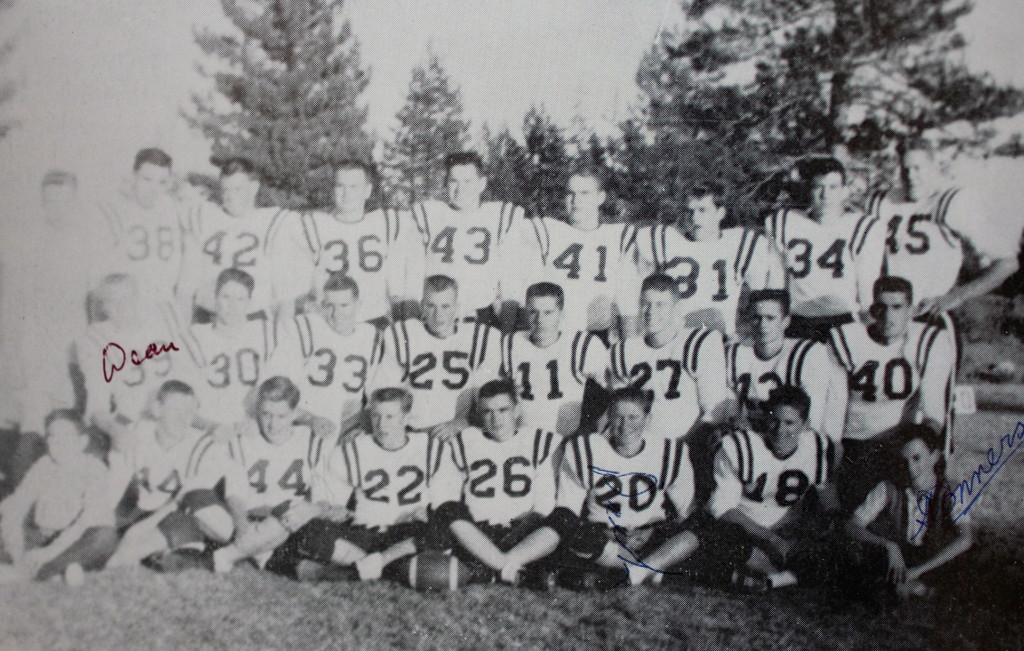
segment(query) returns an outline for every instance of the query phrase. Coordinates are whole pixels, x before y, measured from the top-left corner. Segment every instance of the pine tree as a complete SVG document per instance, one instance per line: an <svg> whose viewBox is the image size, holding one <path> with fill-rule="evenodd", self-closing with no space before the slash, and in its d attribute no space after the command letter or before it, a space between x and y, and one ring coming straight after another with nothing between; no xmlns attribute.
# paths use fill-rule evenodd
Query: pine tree
<svg viewBox="0 0 1024 651"><path fill-rule="evenodd" d="M195 112L189 121L214 143L212 160L216 163L231 156L243 156L253 161L262 172L265 184L278 195L277 199L292 205L324 205L331 200L329 167L345 159L369 157L371 142L364 129L367 111L357 100L369 81L367 72L361 67L358 46L352 35L348 21L341 18L342 0L221 0L222 8L241 34L224 35L205 30L196 33L196 42L207 55L221 59L228 69L212 74L217 92L230 103L230 109L224 111L216 100L194 96Z"/></svg>
<svg viewBox="0 0 1024 651"><path fill-rule="evenodd" d="M385 194L390 196L391 204L408 205L429 198L444 197L444 162L447 155L464 149L468 141L468 122L462 119L462 102L459 88L451 83L447 73L435 55L431 55L427 66L417 66L413 71L406 102L397 115L400 126L395 130L393 142L386 144L384 158Z"/></svg>

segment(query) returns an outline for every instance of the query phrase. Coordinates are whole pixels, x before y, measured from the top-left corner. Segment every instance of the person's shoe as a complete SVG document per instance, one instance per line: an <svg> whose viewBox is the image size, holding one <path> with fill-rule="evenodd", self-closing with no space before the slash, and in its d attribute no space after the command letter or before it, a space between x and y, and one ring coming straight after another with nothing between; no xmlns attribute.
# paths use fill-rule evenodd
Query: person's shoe
<svg viewBox="0 0 1024 651"><path fill-rule="evenodd" d="M207 571L214 571L214 560L213 555L210 551L186 548L161 553L150 556L143 560L143 565L158 572L167 573L175 573L195 569Z"/></svg>
<svg viewBox="0 0 1024 651"><path fill-rule="evenodd" d="M85 579L83 567L77 562L68 565L65 569L63 574L65 584L74 587L82 585Z"/></svg>
<svg viewBox="0 0 1024 651"><path fill-rule="evenodd" d="M368 581L380 579L383 571L383 558L381 554L377 553L372 553L355 562L355 564L360 580L364 581Z"/></svg>

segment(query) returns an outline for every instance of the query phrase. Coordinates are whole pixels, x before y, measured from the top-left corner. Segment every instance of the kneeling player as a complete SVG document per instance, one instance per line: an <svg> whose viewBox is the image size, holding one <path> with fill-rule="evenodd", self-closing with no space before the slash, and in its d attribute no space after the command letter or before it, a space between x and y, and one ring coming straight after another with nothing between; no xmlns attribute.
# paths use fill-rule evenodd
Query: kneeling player
<svg viewBox="0 0 1024 651"><path fill-rule="evenodd" d="M435 524L453 536L458 546L456 553L473 565L482 565L499 573L504 581L515 584L525 566L552 553L558 545L558 537L541 523L554 507L555 485L551 457L554 434L545 430L519 431L516 427L519 411L515 388L509 381L494 380L484 384L479 393L479 409L484 429L469 426L450 440L451 453L445 455L436 485L440 491L453 491L434 513Z"/></svg>
<svg viewBox="0 0 1024 651"><path fill-rule="evenodd" d="M798 578L787 568L796 567L795 559L805 559L813 531L798 505L812 486L820 487L829 479L832 444L828 438L807 427L811 400L801 388L784 384L772 390L763 406L769 423L764 434L744 429L736 430L724 438L715 459L715 489L708 506L712 515L719 519L716 534L716 556L745 564L744 568L733 572L733 580L738 586L753 590L795 584Z"/></svg>
<svg viewBox="0 0 1024 651"><path fill-rule="evenodd" d="M325 565L355 566L361 580L379 579L386 568L396 561L416 553L425 535L432 479L439 467L441 444L425 433L412 431L407 427L413 396L404 388L388 387L374 390L370 403L372 433L360 432L343 445L333 449L315 478L312 497L322 510L325 517L315 518L296 534L296 548L299 558ZM354 498L354 508L350 513L347 507Z"/></svg>
<svg viewBox="0 0 1024 651"><path fill-rule="evenodd" d="M636 388L625 388L613 392L609 421L610 437L604 432L568 439L560 472L557 506L548 520L565 547L567 559L583 561L584 567L625 568L630 583L636 585L648 580L658 584L664 575L685 560L697 549L698 541L687 520L692 510L694 489L693 472L684 442L666 438L663 432L645 432L651 408L650 394Z"/></svg>
<svg viewBox="0 0 1024 651"><path fill-rule="evenodd" d="M107 567L131 566L150 558L158 560L162 555L184 549L203 550L208 542L224 543L230 540L234 529L230 515L214 487L223 477L215 463L203 463L208 455L215 455L219 446L214 437L193 425L198 409L198 402L191 386L181 381L171 380L163 383L157 393L155 412L157 420L141 420L132 438L133 444L124 457L115 453L111 458L111 466L123 474L127 488L117 508L118 528L124 535Z"/></svg>

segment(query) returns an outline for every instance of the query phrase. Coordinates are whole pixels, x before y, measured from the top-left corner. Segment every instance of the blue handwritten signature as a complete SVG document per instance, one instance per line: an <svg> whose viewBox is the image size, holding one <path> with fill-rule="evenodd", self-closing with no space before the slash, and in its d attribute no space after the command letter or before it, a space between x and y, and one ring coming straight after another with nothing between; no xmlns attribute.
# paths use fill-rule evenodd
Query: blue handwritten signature
<svg viewBox="0 0 1024 651"><path fill-rule="evenodd" d="M990 447L983 463L979 464L976 470L954 487L948 482L941 488L940 495L944 495L951 500L951 508L958 504L963 507L953 518L954 523L968 513L998 473L1021 447L1017 445L1024 437L1024 423L1018 422L1013 432L1004 435L999 439L998 453L995 446ZM918 511L923 517L915 519L919 527L911 538L915 538L928 527L929 507L935 496L935 489L918 492Z"/></svg>

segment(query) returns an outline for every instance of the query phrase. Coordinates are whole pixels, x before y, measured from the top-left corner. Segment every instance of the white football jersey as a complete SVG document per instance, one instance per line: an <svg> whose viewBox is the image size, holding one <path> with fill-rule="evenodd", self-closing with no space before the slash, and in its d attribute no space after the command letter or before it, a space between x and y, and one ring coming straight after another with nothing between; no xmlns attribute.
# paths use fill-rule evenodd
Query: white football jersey
<svg viewBox="0 0 1024 651"><path fill-rule="evenodd" d="M193 427L188 434L168 448L163 447L156 438L157 421L147 419L139 422L134 432L132 443L123 458L127 463L138 492L137 508L149 512L154 511L194 488L213 488L217 481L224 476L224 469L208 468L202 463L206 455L214 454L221 444L216 442L213 435ZM201 466L205 467L203 473L198 473ZM117 460L112 465L117 466Z"/></svg>
<svg viewBox="0 0 1024 651"><path fill-rule="evenodd" d="M641 278L657 272L676 278L680 299L676 307L676 316L680 325L686 327L712 327L728 335L735 333L739 297L745 283L751 290L785 287L785 273L781 258L771 241L753 229L733 228L722 230L718 239L711 241L694 241L674 225L653 225L641 229L636 238L635 259Z"/></svg>
<svg viewBox="0 0 1024 651"><path fill-rule="evenodd" d="M353 524L374 527L386 527L406 521L426 521L428 507L432 505L431 484L441 462L443 444L422 432L408 432L408 442L400 449L392 451L383 449L370 434L361 433L343 444L332 449L314 484L313 500L343 506L348 505L354 493L355 500Z"/></svg>
<svg viewBox="0 0 1024 651"><path fill-rule="evenodd" d="M235 495L243 499L248 509L272 508L291 500L309 500L314 473L324 452L325 440L317 435L306 425L293 425L291 437L279 444L273 444L260 433L258 425L252 422L247 431L232 439L227 445L235 474L228 481L228 495Z"/></svg>
<svg viewBox="0 0 1024 651"><path fill-rule="evenodd" d="M500 344L498 332L485 324L474 322L458 322L454 335L442 339L431 334L419 319L407 319L394 324L385 335L383 360L375 382L377 386L406 386L412 393L414 399L409 421L410 428L425 429L467 414L472 402L474 390L488 380L498 377L500 368Z"/></svg>
<svg viewBox="0 0 1024 651"><path fill-rule="evenodd" d="M242 422L250 417L249 409L253 391L264 377L264 365L270 358L276 346L277 335L275 322L265 319L245 321L239 328L229 329L219 323L193 325L186 336L182 337L183 350L187 350L195 369L193 386L199 399L201 416L218 423Z"/></svg>
<svg viewBox="0 0 1024 651"><path fill-rule="evenodd" d="M586 520L629 530L674 518L683 519L690 513L694 491L693 471L685 444L680 441L653 439L645 441L640 453L628 458L620 455L603 432L568 439L560 472L557 505L568 509Z"/></svg>
<svg viewBox="0 0 1024 651"><path fill-rule="evenodd" d="M406 268L410 259L420 255L414 223L406 216L392 210L381 210L366 214L360 221L352 223L342 222L331 213L316 212L303 215L303 226L313 259L312 295L318 298L322 296L323 285L331 273L340 272L352 277L359 286L360 309L359 318L363 321L391 316L392 301L411 296L418 299L421 288L407 287Z"/></svg>
<svg viewBox="0 0 1024 651"><path fill-rule="evenodd" d="M533 344L527 331L503 335L501 342L501 374L515 384L521 411L521 423L524 428L540 428L566 436L574 433L580 424L582 402L586 381L589 377L603 387L607 383L608 349L601 339L592 332L563 332L553 344L543 348Z"/></svg>
<svg viewBox="0 0 1024 651"><path fill-rule="evenodd" d="M790 288L793 314L808 317L818 317L855 314L870 305L872 284L881 275L884 252L885 226L874 216L847 212L836 223L822 224L800 211L784 209L767 218L765 226L766 233L783 253L790 273Z"/></svg>
<svg viewBox="0 0 1024 651"><path fill-rule="evenodd" d="M463 430L448 442L441 470L437 476L438 492L447 493L452 501L462 501L467 507L474 521L498 525L508 525L512 520L531 512L547 516L555 506L555 483L552 455L556 436L551 432L538 429L520 428L512 438L504 442L498 442L476 427L470 427Z"/></svg>
<svg viewBox="0 0 1024 651"><path fill-rule="evenodd" d="M726 374L722 336L720 332L705 328L684 328L668 343L658 348L650 346L643 336L630 337L613 345L610 351L610 387L614 389L630 386L646 390L654 394L648 429L660 436L683 436L698 419L717 419L717 411L727 400Z"/></svg>
<svg viewBox="0 0 1024 651"><path fill-rule="evenodd" d="M716 454L714 472L716 487L709 503L710 513L717 518L735 508L759 525L769 529L777 525L812 486L820 485L827 481L831 471L832 443L828 438L809 429L802 432L796 449L786 458L780 460L770 449L762 436L756 432L738 429L724 437Z"/></svg>
<svg viewBox="0 0 1024 651"><path fill-rule="evenodd" d="M871 439L904 422L916 422L923 416L944 425L952 390L952 375L955 353L950 333L943 326L911 321L905 338L886 346L873 339L864 325L850 324L831 329L831 344L836 355L849 376L849 402L843 438L858 440Z"/></svg>
<svg viewBox="0 0 1024 651"><path fill-rule="evenodd" d="M811 407L808 419L809 427L833 439L841 439L845 418L847 395L845 373L825 343L807 339L785 338L780 353L769 359L761 360L752 346L736 343L726 345L727 380L735 396L739 415L743 420L756 403L767 400L771 390L783 385L802 387L811 399Z"/></svg>
<svg viewBox="0 0 1024 651"><path fill-rule="evenodd" d="M510 273L505 265L515 265L518 269L523 262L517 256L522 253L513 251L506 261L504 246L507 240L515 241L524 217L522 208L503 202L483 202L477 210L470 212L458 211L444 202L428 201L413 207L412 212L420 232L425 250L425 277L441 274L451 277L458 283L459 304L466 315L474 315L476 310L491 306L500 295L502 280Z"/></svg>
<svg viewBox="0 0 1024 651"><path fill-rule="evenodd" d="M613 304L622 291L623 271L626 261L624 255L636 231L635 226L624 224L601 224L592 231L582 230L562 220L547 218L534 218L526 220L535 236L542 264L535 269L525 268L520 272L524 279L523 286L514 298L523 304L525 298L525 291L530 284L543 281L553 282L561 287L564 292L563 326L568 330L603 330L612 326L614 314ZM519 262L528 263L528 259L519 258Z"/></svg>

